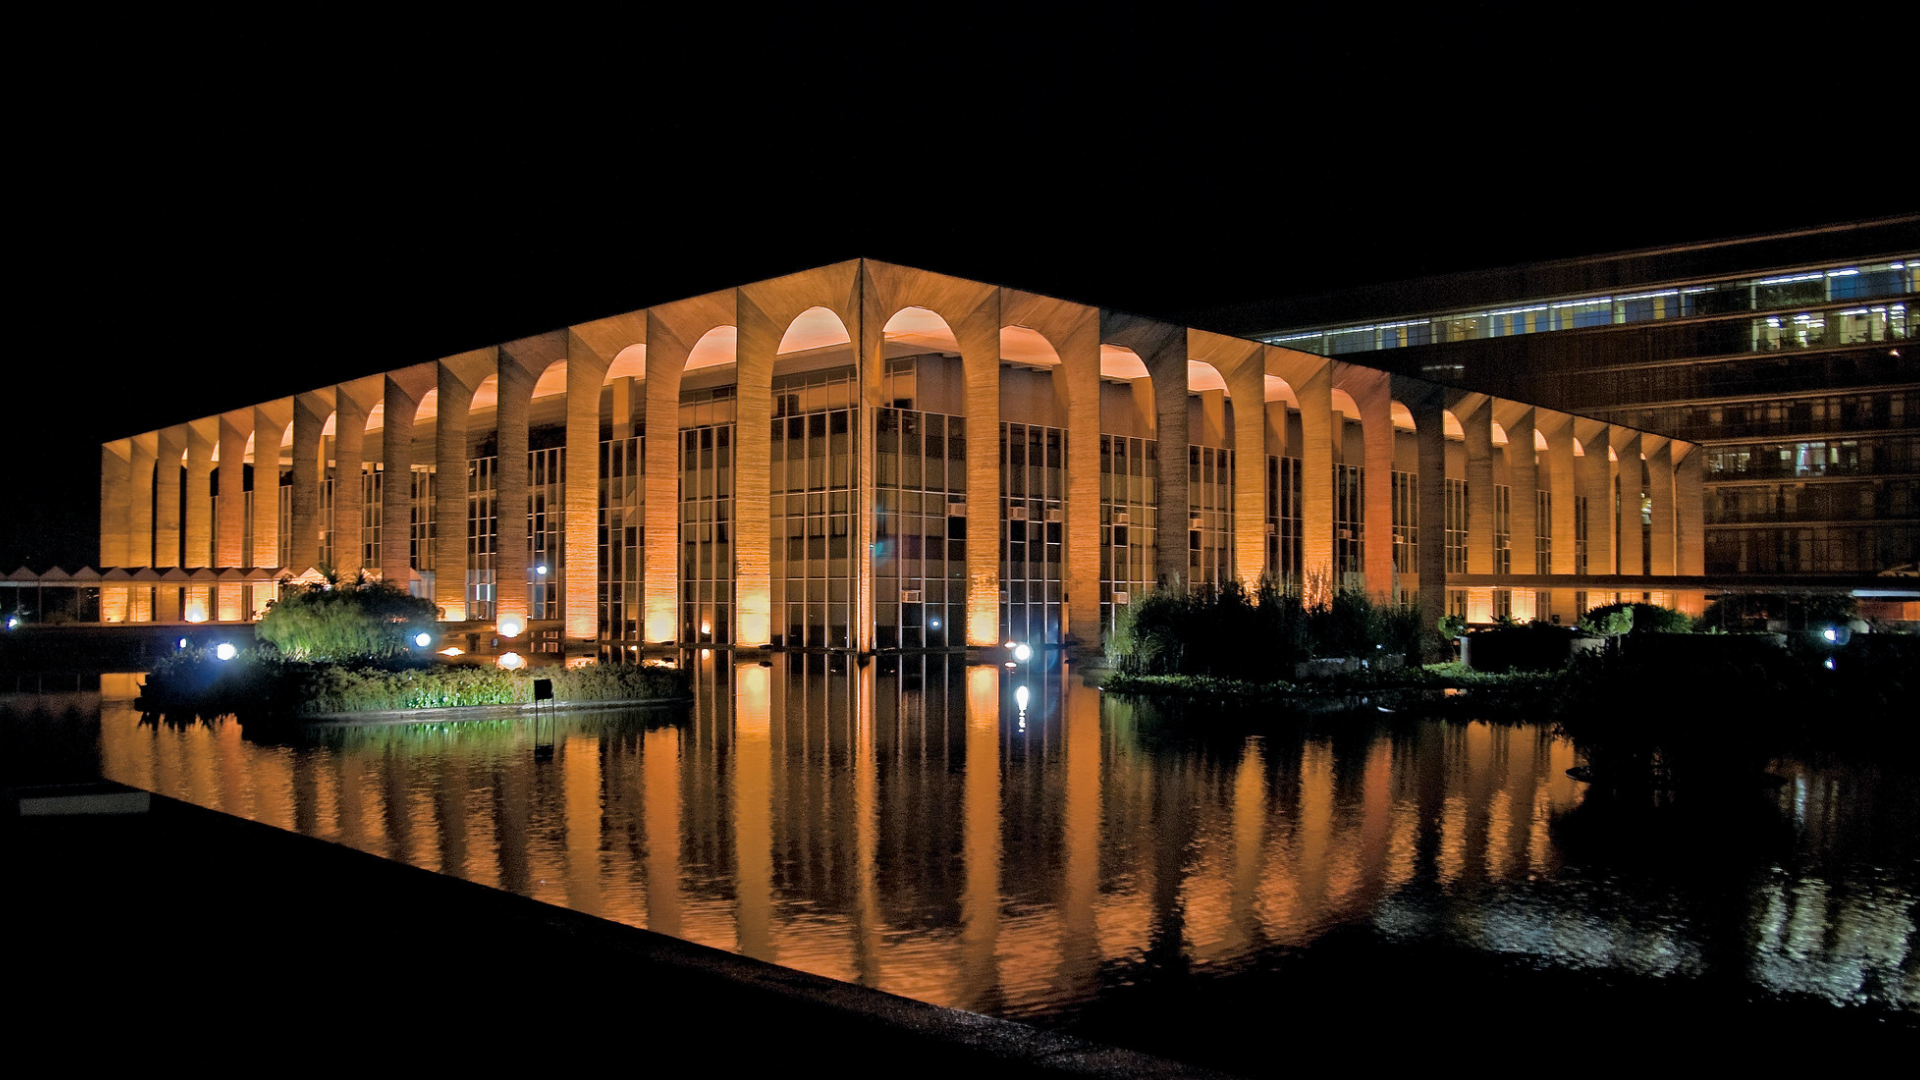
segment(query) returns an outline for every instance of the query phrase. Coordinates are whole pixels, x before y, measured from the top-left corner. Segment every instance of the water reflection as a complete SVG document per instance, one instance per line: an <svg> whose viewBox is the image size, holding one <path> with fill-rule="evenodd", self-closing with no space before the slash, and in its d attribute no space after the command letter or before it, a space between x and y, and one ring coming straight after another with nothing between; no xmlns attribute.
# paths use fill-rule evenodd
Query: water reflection
<svg viewBox="0 0 1920 1080"><path fill-rule="evenodd" d="M1755 795L1763 822L1733 844L1715 821L1657 838L1584 805L1571 746L1538 726L1433 723L1251 731L1171 718L1083 687L1063 669L1026 676L934 658L776 657L770 667L715 655L697 660L697 701L691 708L562 715L544 761L525 722L336 729L292 745L250 742L233 723L184 729L141 727L128 704L132 681L107 678L100 740L104 774L114 779L457 876L721 948L941 1004L1039 1020L1062 1016L1146 971L1226 974L1351 923L1397 939L1446 942L1566 967L1733 977L1764 989L1910 1009L1920 1005L1912 955L1920 791L1903 775L1789 765L1787 786ZM1698 856L1636 864L1634 854L1660 842Z"/></svg>

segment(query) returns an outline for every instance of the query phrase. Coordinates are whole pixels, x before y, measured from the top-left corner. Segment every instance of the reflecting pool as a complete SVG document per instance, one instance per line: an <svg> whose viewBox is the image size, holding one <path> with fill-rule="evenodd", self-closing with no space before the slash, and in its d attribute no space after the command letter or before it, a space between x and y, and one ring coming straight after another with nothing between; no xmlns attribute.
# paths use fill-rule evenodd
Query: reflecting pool
<svg viewBox="0 0 1920 1080"><path fill-rule="evenodd" d="M1697 820L1599 804L1568 773L1576 752L1543 726L1402 720L1375 712L1322 722L1170 715L1090 689L1066 669L1018 672L937 657L774 656L770 666L715 654L699 659L692 707L563 714L554 720L330 729L293 742L256 741L231 722L189 729L143 726L131 708L132 676L104 678L100 768L113 780L637 926L918 999L1046 1024L1066 1024L1106 998L1165 975L1228 985L1353 927L1385 942L1457 950L1542 970L1736 982L1743 991L1910 1013L1920 1006L1914 931L1920 884L1920 791L1911 774L1838 764L1780 763L1784 782Z"/></svg>

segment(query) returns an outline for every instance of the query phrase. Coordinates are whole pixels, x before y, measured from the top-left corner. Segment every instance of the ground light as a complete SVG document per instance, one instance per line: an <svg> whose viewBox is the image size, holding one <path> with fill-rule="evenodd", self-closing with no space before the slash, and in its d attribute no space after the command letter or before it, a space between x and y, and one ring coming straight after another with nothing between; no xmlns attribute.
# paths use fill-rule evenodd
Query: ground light
<svg viewBox="0 0 1920 1080"><path fill-rule="evenodd" d="M517 636L524 628L516 619L508 618L500 621L497 625L497 629L501 637L511 638Z"/></svg>
<svg viewBox="0 0 1920 1080"><path fill-rule="evenodd" d="M432 640L431 635L426 632L421 632L415 635L414 642L416 646L424 648L430 645Z"/></svg>
<svg viewBox="0 0 1920 1080"><path fill-rule="evenodd" d="M229 642L222 642L215 646L215 655L219 660L226 661L234 659L238 651L235 645Z"/></svg>
<svg viewBox="0 0 1920 1080"><path fill-rule="evenodd" d="M496 662L498 667L511 671L519 670L527 666L527 661L517 653L508 652L501 655Z"/></svg>

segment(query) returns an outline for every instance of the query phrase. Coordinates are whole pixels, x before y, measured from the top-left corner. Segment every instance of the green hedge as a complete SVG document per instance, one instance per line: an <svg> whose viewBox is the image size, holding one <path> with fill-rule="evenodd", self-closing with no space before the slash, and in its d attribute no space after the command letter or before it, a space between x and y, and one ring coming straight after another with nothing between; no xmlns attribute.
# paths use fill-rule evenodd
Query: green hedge
<svg viewBox="0 0 1920 1080"><path fill-rule="evenodd" d="M401 670L292 662L269 650L251 650L227 662L204 650L187 649L159 663L148 676L138 705L148 715L192 719L234 715L243 720L344 713L530 703L534 678L551 678L557 701L650 701L689 697L691 675L682 669L650 666L608 665L511 672L495 667L438 665Z"/></svg>

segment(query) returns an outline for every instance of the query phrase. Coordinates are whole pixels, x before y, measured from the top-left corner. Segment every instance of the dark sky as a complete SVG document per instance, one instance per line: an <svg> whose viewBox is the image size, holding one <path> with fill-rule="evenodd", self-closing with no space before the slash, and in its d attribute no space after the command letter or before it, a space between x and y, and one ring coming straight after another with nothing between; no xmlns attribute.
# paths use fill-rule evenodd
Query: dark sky
<svg viewBox="0 0 1920 1080"><path fill-rule="evenodd" d="M726 9L720 20L597 25L340 23L316 8L300 24L82 27L98 48L84 66L53 52L31 62L12 126L14 348L0 369L0 570L95 560L99 442L481 345L862 254L1181 321L1216 305L1480 267L1744 234L1916 209L1910 172L1893 169L1864 115L1838 120L1828 74L1755 69L1756 43L1701 15L1543 25L1535 8L1467 4L1409 18L1354 4L1354 13L1247 20L1192 3L1161 19L967 7L865 18L861 27Z"/></svg>

